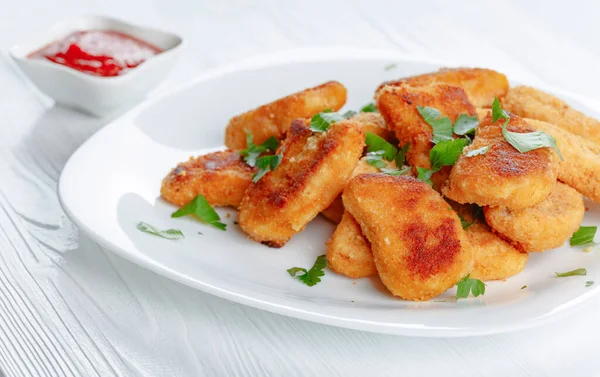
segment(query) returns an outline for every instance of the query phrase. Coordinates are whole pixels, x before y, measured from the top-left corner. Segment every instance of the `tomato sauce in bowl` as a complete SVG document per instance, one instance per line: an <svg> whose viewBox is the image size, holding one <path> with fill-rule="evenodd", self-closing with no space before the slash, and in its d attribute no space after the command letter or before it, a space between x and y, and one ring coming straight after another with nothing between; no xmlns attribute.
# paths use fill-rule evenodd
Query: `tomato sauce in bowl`
<svg viewBox="0 0 600 377"><path fill-rule="evenodd" d="M59 40L55 41L28 55L28 58L37 59L45 59L94 76L109 77L121 76L153 56L163 52L159 48L141 40L120 32L108 30L90 30L74 32Z"/></svg>

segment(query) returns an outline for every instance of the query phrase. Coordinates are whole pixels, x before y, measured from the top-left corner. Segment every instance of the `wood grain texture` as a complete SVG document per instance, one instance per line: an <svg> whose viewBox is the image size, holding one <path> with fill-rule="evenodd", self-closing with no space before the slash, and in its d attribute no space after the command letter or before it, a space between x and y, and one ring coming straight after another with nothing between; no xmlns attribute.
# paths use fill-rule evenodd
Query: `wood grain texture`
<svg viewBox="0 0 600 377"><path fill-rule="evenodd" d="M597 317L600 299L593 300L577 313L548 326L512 334L464 339L422 339L373 334L310 323L256 310L204 294L153 274L104 250L78 232L62 212L55 193L58 178L67 159L80 144L107 122L55 107L31 87L3 53L0 57L0 310L0 368L7 377L34 376L380 376L456 375L461 376L583 376L597 374L600 364L595 345L600 333ZM182 82L206 70L238 59L293 47L334 44L370 48L388 48L454 64L490 66L534 85L555 85L584 96L583 102L600 110L599 84L600 46L596 43L598 6L586 1L584 10L575 2L455 2L313 1L176 1L58 0L50 2L0 0L0 46L6 50L18 37L45 29L56 21L81 14L105 13L180 32L189 42L179 65L159 90Z"/></svg>

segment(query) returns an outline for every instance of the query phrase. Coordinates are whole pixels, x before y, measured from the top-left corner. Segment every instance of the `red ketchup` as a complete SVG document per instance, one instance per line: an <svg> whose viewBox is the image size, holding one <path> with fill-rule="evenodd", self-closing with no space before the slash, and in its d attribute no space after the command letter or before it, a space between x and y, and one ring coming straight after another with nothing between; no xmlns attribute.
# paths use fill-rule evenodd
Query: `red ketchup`
<svg viewBox="0 0 600 377"><path fill-rule="evenodd" d="M119 32L103 30L88 30L75 32L32 53L27 57L37 59L46 59L51 61L91 75L106 77L111 77L123 75L129 70L136 67L146 60L163 51L148 43Z"/></svg>

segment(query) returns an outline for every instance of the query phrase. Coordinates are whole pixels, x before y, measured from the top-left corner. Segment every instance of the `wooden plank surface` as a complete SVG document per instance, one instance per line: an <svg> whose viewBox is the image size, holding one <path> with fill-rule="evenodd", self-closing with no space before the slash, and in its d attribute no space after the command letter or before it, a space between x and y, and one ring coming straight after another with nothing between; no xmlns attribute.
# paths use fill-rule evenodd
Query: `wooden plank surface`
<svg viewBox="0 0 600 377"><path fill-rule="evenodd" d="M337 376L447 375L468 376L581 376L597 374L600 366L595 339L600 335L599 320L600 298L584 305L580 311L551 325L512 334L464 339L422 339L372 334L310 323L256 310L207 295L153 274L100 248L72 225L61 210L55 191L59 174L73 150L107 122L59 108L32 88L3 53L0 57L0 303L0 368L7 377L28 376ZM43 31L58 20L98 12L180 32L189 41L181 61L159 90L176 85L207 70L239 59L295 47L337 45L370 48L388 48L421 57L459 64L491 66L515 78L543 86L556 86L579 96L588 105L600 110L600 45L596 44L598 6L584 1L556 2L482 1L456 2L434 1L407 2L361 1L176 1L58 0L42 2L0 0L0 46L5 50L27 34Z"/></svg>

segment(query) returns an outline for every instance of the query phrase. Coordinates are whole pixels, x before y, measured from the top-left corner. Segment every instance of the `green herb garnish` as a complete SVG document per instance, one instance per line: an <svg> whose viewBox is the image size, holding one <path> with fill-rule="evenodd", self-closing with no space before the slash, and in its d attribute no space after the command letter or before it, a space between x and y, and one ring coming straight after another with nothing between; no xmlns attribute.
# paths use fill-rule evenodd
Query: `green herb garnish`
<svg viewBox="0 0 600 377"><path fill-rule="evenodd" d="M140 221L137 225L137 229L143 232L147 233L167 239L171 240L185 238L183 232L178 229L173 229L161 230L147 223Z"/></svg>
<svg viewBox="0 0 600 377"><path fill-rule="evenodd" d="M208 224L225 231L226 229L226 224L220 222L220 218L219 216L209 203L208 203L203 195L198 195L198 196L175 212L170 216L173 218L177 218L182 217L188 215L196 215L200 219Z"/></svg>
<svg viewBox="0 0 600 377"><path fill-rule="evenodd" d="M397 153L395 158L395 162L397 167L400 168L405 165L404 164L406 159L406 155L409 149L410 145L408 142L407 144L400 148Z"/></svg>
<svg viewBox="0 0 600 377"><path fill-rule="evenodd" d="M460 114L455 121L453 130L454 134L459 135L464 135L471 134L475 133L475 130L479 123L479 121L476 115L472 116L468 116L467 114Z"/></svg>
<svg viewBox="0 0 600 377"><path fill-rule="evenodd" d="M569 242L571 246L580 246L591 245L595 244L594 242L594 238L597 230L597 226L580 226L578 230L571 237Z"/></svg>
<svg viewBox="0 0 600 377"><path fill-rule="evenodd" d="M502 133L507 142L520 152L523 153L533 150L546 147L552 148L559 156L563 161L564 159L557 146L555 139L550 135L540 131L524 133L519 133L508 131L507 126L507 122L505 122L502 127Z"/></svg>
<svg viewBox="0 0 600 377"><path fill-rule="evenodd" d="M586 281L586 285L584 286L588 287L594 284L594 281Z"/></svg>
<svg viewBox="0 0 600 377"><path fill-rule="evenodd" d="M417 178L430 185L430 186L434 186L431 180L431 177L434 172L437 172L434 170L425 168L417 167Z"/></svg>
<svg viewBox="0 0 600 377"><path fill-rule="evenodd" d="M264 156L257 158L256 163L258 170L253 176L252 181L255 183L261 179L264 175L270 171L274 170L280 163L282 159L282 155L270 155L268 156Z"/></svg>
<svg viewBox="0 0 600 377"><path fill-rule="evenodd" d="M475 220L474 220L470 222L466 221L460 214L458 214L463 230L465 230L467 229L475 223Z"/></svg>
<svg viewBox="0 0 600 377"><path fill-rule="evenodd" d="M527 288L527 285L523 285L521 288L522 291L524 289Z"/></svg>
<svg viewBox="0 0 600 377"><path fill-rule="evenodd" d="M431 169L438 171L441 167L454 165L465 147L469 142L465 139L453 139L440 142L433 147L430 152Z"/></svg>
<svg viewBox="0 0 600 377"><path fill-rule="evenodd" d="M327 260L325 255L320 255L316 260L312 268L311 267L308 271L304 268L296 267L291 268L287 270L290 276L296 277L305 284L309 286L313 286L321 281L320 277L324 276L324 272L323 270L327 265ZM301 271L303 274L298 275Z"/></svg>
<svg viewBox="0 0 600 377"><path fill-rule="evenodd" d="M379 151L369 152L366 155L366 161L367 163L380 169L386 167L387 165L385 161L383 161L383 156L386 152L382 150Z"/></svg>
<svg viewBox="0 0 600 377"><path fill-rule="evenodd" d="M374 103L370 103L362 107L360 111L363 112L379 112L379 111Z"/></svg>
<svg viewBox="0 0 600 377"><path fill-rule="evenodd" d="M425 122L429 124L432 128L433 132L433 138L432 142L435 144L445 140L451 140L453 131L452 130L452 121L446 116L441 117L442 113L438 110L432 107L428 107L416 106L419 113L423 118Z"/></svg>
<svg viewBox="0 0 600 377"><path fill-rule="evenodd" d="M471 157L484 154L489 150L490 146L486 146L473 150L470 151L465 154L466 157Z"/></svg>
<svg viewBox="0 0 600 377"><path fill-rule="evenodd" d="M393 69L397 67L397 63L394 63L390 64L384 67L384 70L388 71Z"/></svg>
<svg viewBox="0 0 600 377"><path fill-rule="evenodd" d="M343 114L336 112L332 112L331 108L312 116L309 128L314 132L325 132L329 128L331 124L348 118L357 114L353 111L348 111Z"/></svg>
<svg viewBox="0 0 600 377"><path fill-rule="evenodd" d="M585 268L580 268L567 272L561 273L555 272L557 278L558 277L564 277L575 276L579 275L584 276L588 273L587 272Z"/></svg>
<svg viewBox="0 0 600 377"><path fill-rule="evenodd" d="M278 146L278 140L273 136L267 139L266 141L259 145L253 144L253 136L250 132L246 130L247 148L239 152L244 158L244 160L249 166L254 167L256 164L256 159L263 153L270 151L274 152Z"/></svg>
<svg viewBox="0 0 600 377"><path fill-rule="evenodd" d="M496 96L495 98L492 105L492 120L494 123L499 119L508 119L510 118L507 112L502 109L500 102Z"/></svg>
<svg viewBox="0 0 600 377"><path fill-rule="evenodd" d="M382 151L384 152L382 156L385 159L389 161L393 161L397 155L398 151L396 147L391 144L384 139L377 135L366 131L366 138L365 142L367 147L367 152L375 152Z"/></svg>
<svg viewBox="0 0 600 377"><path fill-rule="evenodd" d="M470 278L470 274L468 274L457 283L457 290L456 299L464 298L468 297L470 293L475 297L479 296L484 294L486 285L482 281L478 279L474 279Z"/></svg>

